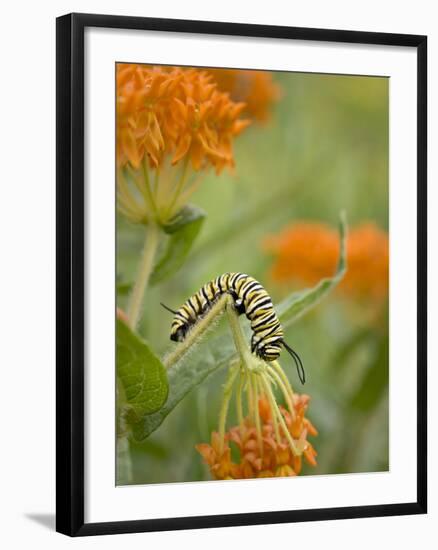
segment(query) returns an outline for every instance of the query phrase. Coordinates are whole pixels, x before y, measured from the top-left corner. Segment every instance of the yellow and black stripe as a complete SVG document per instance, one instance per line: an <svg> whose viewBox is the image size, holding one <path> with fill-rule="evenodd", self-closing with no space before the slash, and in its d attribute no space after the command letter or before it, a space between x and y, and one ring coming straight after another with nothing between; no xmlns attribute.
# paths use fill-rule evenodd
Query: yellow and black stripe
<svg viewBox="0 0 438 550"><path fill-rule="evenodd" d="M174 317L171 328L171 340L180 342L184 340L188 331L211 307L223 293L228 293L233 297L236 310L241 314L245 314L250 322L253 333L251 340L251 351L262 359L268 362L276 360L280 354L283 345L294 359L302 384L305 380L304 371L300 358L294 350L283 341L283 330L273 306L270 296L261 284L255 278L243 273L226 273L208 282L196 293L187 300L177 311L169 310L174 313Z"/></svg>

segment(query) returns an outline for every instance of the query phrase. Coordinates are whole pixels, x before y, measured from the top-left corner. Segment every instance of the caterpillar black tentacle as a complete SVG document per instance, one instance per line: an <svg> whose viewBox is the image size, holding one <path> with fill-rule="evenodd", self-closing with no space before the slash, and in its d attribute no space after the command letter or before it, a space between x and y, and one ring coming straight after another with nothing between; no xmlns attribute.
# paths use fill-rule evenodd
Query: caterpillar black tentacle
<svg viewBox="0 0 438 550"><path fill-rule="evenodd" d="M283 345L294 360L300 381L305 384L305 374L302 362L298 355L283 339L283 330L269 295L262 285L255 278L243 273L226 273L208 282L196 293L192 296L176 311L161 305L174 314L170 336L171 340L179 342L184 340L188 331L212 306L224 293L228 293L232 296L236 310L240 314L245 314L250 322L253 333L251 340L251 351L265 361L270 362L276 360L279 356Z"/></svg>
<svg viewBox="0 0 438 550"><path fill-rule="evenodd" d="M287 343L283 341L283 345L292 357L295 363L298 375L302 384L304 385L305 383L305 372L304 367L301 360L299 356Z"/></svg>
<svg viewBox="0 0 438 550"><path fill-rule="evenodd" d="M165 309L171 313L176 314L177 312L177 311L172 309L164 304L165 303L160 302L160 305Z"/></svg>

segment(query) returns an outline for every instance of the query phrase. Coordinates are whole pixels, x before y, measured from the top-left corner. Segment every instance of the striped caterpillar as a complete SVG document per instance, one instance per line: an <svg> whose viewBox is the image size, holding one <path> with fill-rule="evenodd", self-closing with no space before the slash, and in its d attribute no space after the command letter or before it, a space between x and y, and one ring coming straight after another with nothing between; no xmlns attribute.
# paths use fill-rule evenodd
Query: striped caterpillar
<svg viewBox="0 0 438 550"><path fill-rule="evenodd" d="M251 351L265 361L270 362L275 360L279 357L282 345L294 359L300 381L305 384L305 373L300 357L283 339L283 330L272 303L270 296L261 284L251 276L241 273L225 273L208 282L196 293L187 300L176 312L163 304L161 305L175 315L171 327L170 339L177 342L182 342L190 329L212 306L224 293L229 293L234 301L234 306L238 314L245 314L250 322L253 333L251 339Z"/></svg>

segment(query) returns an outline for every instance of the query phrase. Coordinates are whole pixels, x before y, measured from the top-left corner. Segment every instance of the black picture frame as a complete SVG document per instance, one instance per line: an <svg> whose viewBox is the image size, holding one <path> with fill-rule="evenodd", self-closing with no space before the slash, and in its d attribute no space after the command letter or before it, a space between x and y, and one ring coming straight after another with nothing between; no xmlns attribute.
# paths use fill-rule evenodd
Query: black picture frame
<svg viewBox="0 0 438 550"><path fill-rule="evenodd" d="M56 21L57 92L56 113L57 148L56 152L57 172L57 383L57 436L56 453L57 467L56 530L70 536L77 536L263 524L427 513L427 419L426 410L427 388L427 187L427 40L425 36L212 22L73 13L60 17ZM98 523L84 523L84 41L85 27L98 27L239 36L411 47L417 50L417 228L418 232L417 253L417 343L417 500L409 503L209 516L185 517Z"/></svg>

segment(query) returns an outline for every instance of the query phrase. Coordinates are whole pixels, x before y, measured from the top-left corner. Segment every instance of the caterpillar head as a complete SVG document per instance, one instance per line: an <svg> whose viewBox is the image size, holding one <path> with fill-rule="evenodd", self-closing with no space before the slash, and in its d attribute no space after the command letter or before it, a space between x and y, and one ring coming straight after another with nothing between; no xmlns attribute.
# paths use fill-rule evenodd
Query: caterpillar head
<svg viewBox="0 0 438 550"><path fill-rule="evenodd" d="M171 329L170 339L176 342L180 342L184 341L185 338L188 331L189 327L186 323L181 322L179 319L175 319L172 324Z"/></svg>
<svg viewBox="0 0 438 550"><path fill-rule="evenodd" d="M303 385L305 382L305 371L300 357L283 339L279 339L273 342L263 343L263 340L258 340L253 336L251 343L251 351L254 353L264 361L269 362L276 360L280 354L282 346L288 351L294 361L300 381Z"/></svg>
<svg viewBox="0 0 438 550"><path fill-rule="evenodd" d="M174 317L171 328L170 340L177 342L182 342L185 338L186 335L189 328L188 324L180 319L179 317ZM178 312L161 303L161 304L166 310L175 315L177 315Z"/></svg>
<svg viewBox="0 0 438 550"><path fill-rule="evenodd" d="M269 362L276 360L279 356L281 351L281 342L277 341L267 343L263 343L263 341L257 341L253 338L251 344L252 352L254 353L263 360Z"/></svg>

